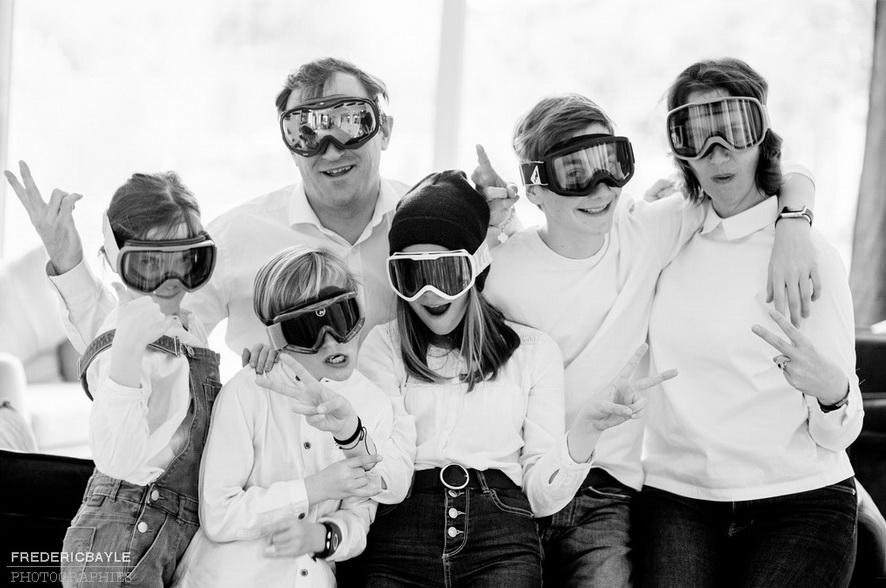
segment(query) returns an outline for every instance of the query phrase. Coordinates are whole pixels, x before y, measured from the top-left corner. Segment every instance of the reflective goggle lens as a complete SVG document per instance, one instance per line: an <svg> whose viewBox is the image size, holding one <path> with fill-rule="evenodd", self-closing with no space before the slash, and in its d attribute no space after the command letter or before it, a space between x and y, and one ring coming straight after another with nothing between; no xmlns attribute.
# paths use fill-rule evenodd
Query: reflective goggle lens
<svg viewBox="0 0 886 588"><path fill-rule="evenodd" d="M595 134L576 137L554 146L541 162L530 162L521 164L521 173L524 185L541 185L562 196L585 196L591 194L601 182L614 187L623 187L634 174L634 158L631 144L627 138L608 135Z"/></svg>
<svg viewBox="0 0 886 588"><path fill-rule="evenodd" d="M203 286L212 275L216 258L216 246L205 233L193 239L162 241L127 241L119 253L117 270L124 284L140 292L149 293L155 291L167 280L177 280L186 290L191 291Z"/></svg>
<svg viewBox="0 0 886 588"><path fill-rule="evenodd" d="M355 149L361 147L378 132L380 125L380 114L376 103L365 98L348 97L331 100L323 100L298 106L281 114L280 125L284 141L290 150L305 157L310 157L324 152L331 142L341 149Z"/></svg>
<svg viewBox="0 0 886 588"><path fill-rule="evenodd" d="M428 290L447 300L453 300L464 294L474 283L478 274L490 264L490 258L488 248L484 242L473 255L464 250L437 252L409 253L396 253L388 258L388 276L391 287L398 296L407 301L414 301Z"/></svg>
<svg viewBox="0 0 886 588"><path fill-rule="evenodd" d="M288 348L303 353L316 353L320 348L327 333L342 344L350 341L360 330L364 323L356 298L356 292L347 292L327 299L319 301L303 308L284 313L274 319L274 323L267 328L271 344L276 349Z"/></svg>
<svg viewBox="0 0 886 588"><path fill-rule="evenodd" d="M743 150L760 144L765 137L768 126L768 119L765 107L756 99L751 97L724 97L711 100L687 104L672 110L667 116L667 129L669 144L675 156L680 159L689 160L702 158L712 145L717 144L737 150Z"/></svg>

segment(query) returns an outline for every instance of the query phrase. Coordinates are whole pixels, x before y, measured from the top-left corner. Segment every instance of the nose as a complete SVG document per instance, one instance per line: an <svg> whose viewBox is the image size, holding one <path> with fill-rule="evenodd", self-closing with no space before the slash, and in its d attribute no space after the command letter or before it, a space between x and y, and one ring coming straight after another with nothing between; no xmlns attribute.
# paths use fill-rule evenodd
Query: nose
<svg viewBox="0 0 886 588"><path fill-rule="evenodd" d="M328 349L332 348L340 344L329 332L324 334L322 345L321 344L321 348Z"/></svg>
<svg viewBox="0 0 886 588"><path fill-rule="evenodd" d="M333 143L329 142L325 150L321 156L324 160L335 161L341 157L344 150L337 148Z"/></svg>
<svg viewBox="0 0 886 588"><path fill-rule="evenodd" d="M718 144L713 146L709 155L711 163L718 164L728 160L731 156L730 150L721 145Z"/></svg>

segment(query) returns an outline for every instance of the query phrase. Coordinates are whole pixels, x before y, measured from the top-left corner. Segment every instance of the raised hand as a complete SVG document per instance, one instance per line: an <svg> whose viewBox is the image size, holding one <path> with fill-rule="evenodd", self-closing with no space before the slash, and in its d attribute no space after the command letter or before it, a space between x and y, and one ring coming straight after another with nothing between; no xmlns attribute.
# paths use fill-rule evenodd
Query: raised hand
<svg viewBox="0 0 886 588"><path fill-rule="evenodd" d="M295 376L289 385L271 379L264 375L257 376L255 382L262 387L294 399L293 410L305 416L308 423L318 429L332 434L337 439L348 439L356 429L358 418L354 408L347 399L323 385L289 354L284 353L278 358Z"/></svg>
<svg viewBox="0 0 886 588"><path fill-rule="evenodd" d="M767 293L767 302L773 302L775 310L785 315L786 305L793 325L799 326L802 318L807 318L811 312L811 303L819 298L822 288L818 266L818 253L812 242L808 223L801 219L783 220L776 225L776 237L774 242L768 270Z"/></svg>
<svg viewBox="0 0 886 588"><path fill-rule="evenodd" d="M602 432L607 429L618 425L628 420L638 418L648 402L647 398L642 398L638 393L677 376L677 370L672 369L635 381L629 379L649 347L644 343L636 351L615 379L601 393L595 394L583 405L576 420L576 425L582 424Z"/></svg>
<svg viewBox="0 0 886 588"><path fill-rule="evenodd" d="M312 505L327 500L343 500L349 498L367 498L377 494L382 490L378 474L369 471L382 459L380 455L373 454L349 458L336 462L317 473L307 477L305 483L309 501Z"/></svg>
<svg viewBox="0 0 886 588"><path fill-rule="evenodd" d="M48 203L44 200L34 181L29 168L23 160L19 162L21 181L9 170L4 172L8 182L25 208L32 224L40 236L56 274L62 274L72 269L83 260L83 251L80 237L73 220L73 212L76 202L82 198L81 194L70 193L57 189L53 190Z"/></svg>
<svg viewBox="0 0 886 588"><path fill-rule="evenodd" d="M148 296L134 296L119 283L112 284L118 295L118 315L114 345L125 345L129 348L141 350L146 348L148 344L160 338L172 325L174 320L172 316L164 314L157 303Z"/></svg>
<svg viewBox="0 0 886 588"><path fill-rule="evenodd" d="M519 198L516 186L505 182L492 166L484 148L480 144L476 145L478 160L478 164L471 175L471 179L480 193L484 196L490 209L490 226L501 227L508 223L509 219L515 212L513 207Z"/></svg>
<svg viewBox="0 0 886 588"><path fill-rule="evenodd" d="M770 309L769 314L787 337L787 341L758 324L752 325L752 331L780 352L773 359L790 385L801 392L815 397L824 405L833 405L840 401L848 392L848 377L844 370L826 356L820 353L811 340L807 337L780 313Z"/></svg>

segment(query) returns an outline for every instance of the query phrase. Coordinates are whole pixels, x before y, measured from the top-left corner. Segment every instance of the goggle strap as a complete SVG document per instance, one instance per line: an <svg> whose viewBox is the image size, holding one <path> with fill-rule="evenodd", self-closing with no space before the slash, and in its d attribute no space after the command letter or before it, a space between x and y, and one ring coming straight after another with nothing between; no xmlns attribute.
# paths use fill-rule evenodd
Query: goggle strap
<svg viewBox="0 0 886 588"><path fill-rule="evenodd" d="M484 241L472 256L474 260L476 271L475 279L484 270L491 265L492 258L488 244Z"/></svg>
<svg viewBox="0 0 886 588"><path fill-rule="evenodd" d="M538 185L543 186L548 186L548 180L544 162L542 161L520 163L521 179L524 186Z"/></svg>
<svg viewBox="0 0 886 588"><path fill-rule="evenodd" d="M274 323L266 327L270 344L273 349L278 350L285 348L288 344L284 336L281 323Z"/></svg>

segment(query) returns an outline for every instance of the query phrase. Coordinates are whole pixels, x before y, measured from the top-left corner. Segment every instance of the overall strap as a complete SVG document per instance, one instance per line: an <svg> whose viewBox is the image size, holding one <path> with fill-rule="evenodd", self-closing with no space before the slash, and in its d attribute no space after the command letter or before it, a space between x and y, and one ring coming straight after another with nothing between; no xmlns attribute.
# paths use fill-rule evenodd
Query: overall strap
<svg viewBox="0 0 886 588"><path fill-rule="evenodd" d="M88 388L86 375L88 368L97 356L111 346L116 331L113 329L98 335L87 348L79 360L79 375L81 384L87 396L92 400L93 398ZM172 337L164 335L155 341L147 345L148 348L167 353L176 356L180 356L184 351L186 347L177 337Z"/></svg>

